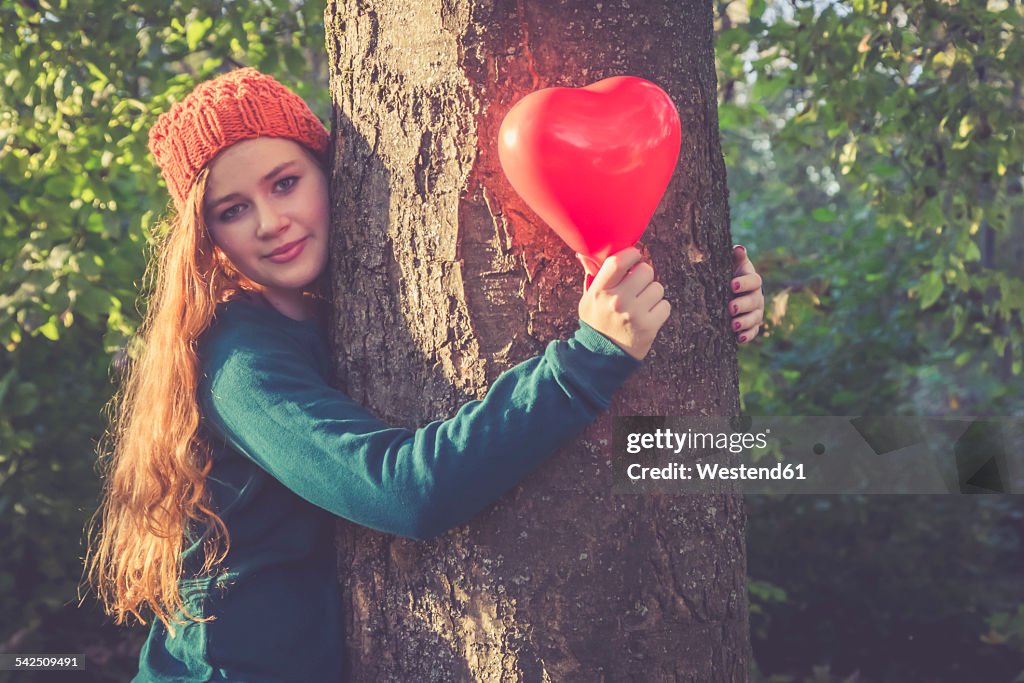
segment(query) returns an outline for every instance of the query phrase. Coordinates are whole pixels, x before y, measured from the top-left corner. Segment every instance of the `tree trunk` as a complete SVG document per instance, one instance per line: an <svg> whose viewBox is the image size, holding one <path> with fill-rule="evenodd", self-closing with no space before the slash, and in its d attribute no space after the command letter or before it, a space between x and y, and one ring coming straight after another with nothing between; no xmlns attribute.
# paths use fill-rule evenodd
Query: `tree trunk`
<svg viewBox="0 0 1024 683"><path fill-rule="evenodd" d="M325 15L337 139L333 186L332 289L335 297L334 358L339 386L388 422L412 427L452 415L465 401L481 397L498 374L575 330L583 274L572 253L514 194L498 163L496 135L504 115L520 97L545 86L581 86L614 75L637 75L663 86L679 108L684 132L680 164L643 240L674 309L644 367L618 393L610 415L734 415L739 411L735 349L727 309L731 261L726 179L718 132L711 4L706 0L617 2L329 0ZM430 542L412 542L339 521L337 542L347 621L346 646L351 681L743 681L750 658L742 497L612 495L611 417L606 415L526 481L466 525Z"/></svg>

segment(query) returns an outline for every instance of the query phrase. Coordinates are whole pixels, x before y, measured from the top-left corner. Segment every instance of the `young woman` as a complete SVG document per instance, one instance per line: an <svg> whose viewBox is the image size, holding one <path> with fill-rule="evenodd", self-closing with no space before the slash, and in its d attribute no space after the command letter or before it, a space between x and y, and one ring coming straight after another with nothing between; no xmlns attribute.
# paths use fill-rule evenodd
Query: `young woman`
<svg viewBox="0 0 1024 683"><path fill-rule="evenodd" d="M569 341L553 340L543 352L500 375L483 400L467 402L450 420L435 421L415 431L389 427L328 383L328 352L321 323L320 279L326 264L329 221L326 130L299 97L270 77L246 67L203 83L159 119L150 134L150 147L176 205L155 257L155 286L140 333L141 342L118 397L106 451L100 533L92 544L86 569L108 612L120 623L146 609L155 614L135 681L334 681L341 677L341 630L332 533L336 515L388 533L424 540L463 523L507 491L594 420L644 358L671 310L663 289L635 248L613 255L602 266L579 303L579 327ZM759 277L740 256L735 301L738 336L753 338L763 309ZM527 440L533 448L512 447Z"/></svg>

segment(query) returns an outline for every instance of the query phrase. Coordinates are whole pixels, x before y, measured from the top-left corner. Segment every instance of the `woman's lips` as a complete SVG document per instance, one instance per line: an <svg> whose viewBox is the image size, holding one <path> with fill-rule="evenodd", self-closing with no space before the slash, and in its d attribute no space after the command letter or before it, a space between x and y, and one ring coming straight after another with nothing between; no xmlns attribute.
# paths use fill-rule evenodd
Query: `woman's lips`
<svg viewBox="0 0 1024 683"><path fill-rule="evenodd" d="M292 260L302 253L307 238L303 238L294 242L284 245L266 257L271 261L278 264L286 263Z"/></svg>

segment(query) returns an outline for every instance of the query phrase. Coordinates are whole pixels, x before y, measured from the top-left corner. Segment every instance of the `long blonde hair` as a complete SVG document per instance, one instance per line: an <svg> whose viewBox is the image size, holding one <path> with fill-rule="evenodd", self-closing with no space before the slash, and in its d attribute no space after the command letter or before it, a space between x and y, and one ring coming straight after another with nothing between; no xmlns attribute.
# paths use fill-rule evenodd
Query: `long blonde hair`
<svg viewBox="0 0 1024 683"><path fill-rule="evenodd" d="M174 635L171 617L181 610L191 621L208 621L214 617L198 618L187 611L179 591L185 535L193 524L202 529L204 556L200 576L208 575L223 562L231 545L227 527L212 508L206 477L213 465L212 453L201 432L197 390L202 371L196 347L201 334L211 325L217 304L256 286L239 273L211 240L202 217L208 167L200 171L181 213L171 213L160 228L147 272L147 282L153 283L151 297L121 386L108 407L110 426L100 445L97 468L105 482L101 504L89 526L89 551L85 560L86 580L95 587L106 612L122 625L131 614L143 624L148 623L139 610L148 607ZM92 538L97 517L102 517L99 537Z"/></svg>

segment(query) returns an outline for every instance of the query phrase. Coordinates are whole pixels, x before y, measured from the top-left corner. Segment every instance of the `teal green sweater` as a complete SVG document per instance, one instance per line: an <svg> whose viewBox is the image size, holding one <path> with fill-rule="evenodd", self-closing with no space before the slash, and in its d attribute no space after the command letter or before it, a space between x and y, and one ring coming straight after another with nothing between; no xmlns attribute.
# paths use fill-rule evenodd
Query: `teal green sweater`
<svg viewBox="0 0 1024 683"><path fill-rule="evenodd" d="M462 524L514 486L595 419L609 404L613 394L641 363L583 322L570 340L550 342L543 354L526 360L499 376L482 400L468 401L452 418L412 430L388 426L329 383L329 359L325 336L316 321L296 321L257 303L238 301L219 306L216 320L199 345L204 372L198 395L205 426L214 450L214 465L208 477L214 505L229 531L232 545L220 573L211 577L198 576L202 541L190 533L183 559L186 575L180 583L186 606L197 616L216 616L215 621L177 626L173 639L159 620L155 620L140 655L140 670L134 682L231 680L249 683L339 681L342 674L342 632L333 537L336 516L400 537L427 539Z"/></svg>

